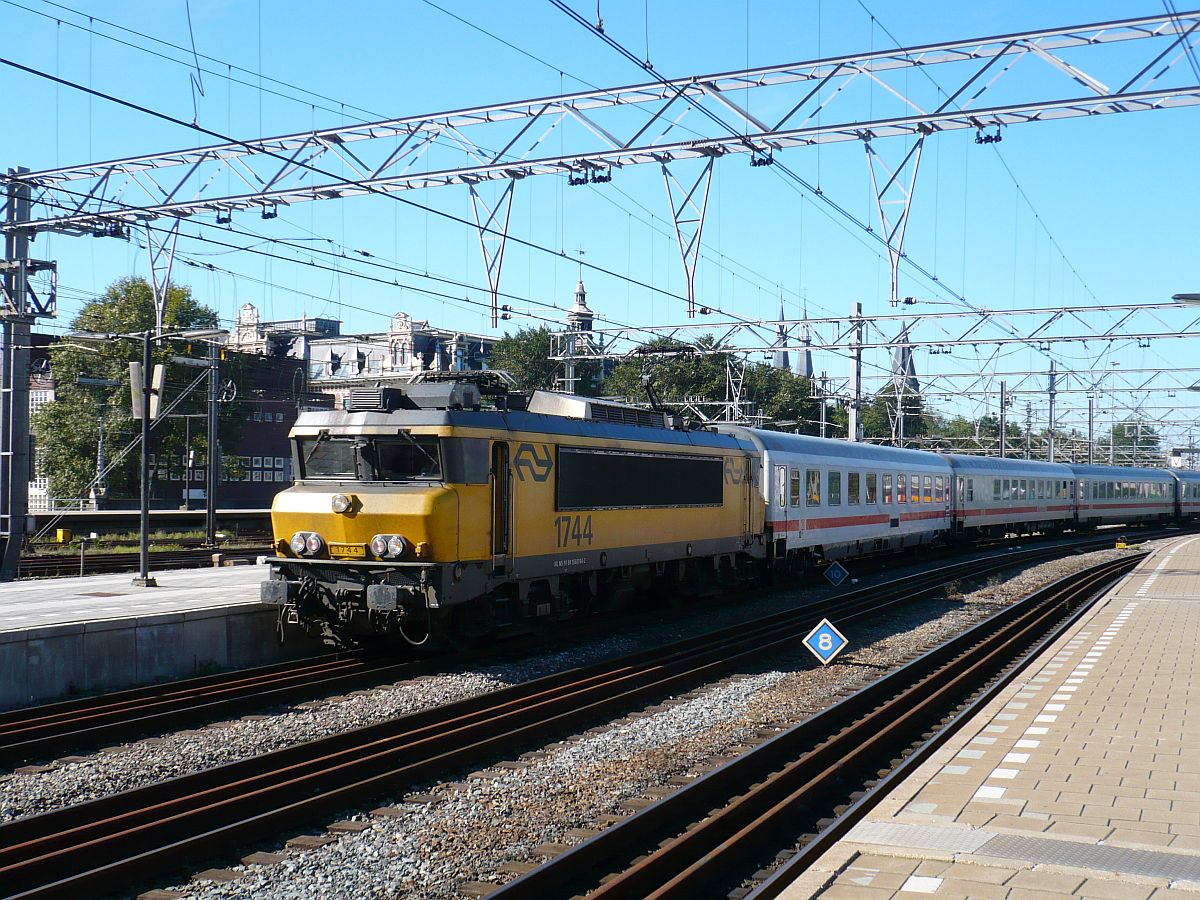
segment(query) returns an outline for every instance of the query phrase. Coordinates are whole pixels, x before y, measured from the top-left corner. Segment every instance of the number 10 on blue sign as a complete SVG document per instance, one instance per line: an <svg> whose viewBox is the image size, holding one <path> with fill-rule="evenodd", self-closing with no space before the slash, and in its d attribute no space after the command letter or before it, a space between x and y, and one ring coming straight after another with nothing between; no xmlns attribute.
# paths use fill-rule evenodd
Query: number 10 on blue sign
<svg viewBox="0 0 1200 900"><path fill-rule="evenodd" d="M803 643L823 665L827 665L848 645L848 641L828 619L823 619L805 638Z"/></svg>

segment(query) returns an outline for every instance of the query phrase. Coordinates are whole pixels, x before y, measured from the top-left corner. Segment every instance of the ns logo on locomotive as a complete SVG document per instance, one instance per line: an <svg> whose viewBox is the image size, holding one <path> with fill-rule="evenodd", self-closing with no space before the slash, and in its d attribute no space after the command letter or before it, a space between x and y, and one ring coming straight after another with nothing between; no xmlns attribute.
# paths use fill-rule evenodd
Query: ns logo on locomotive
<svg viewBox="0 0 1200 900"><path fill-rule="evenodd" d="M260 596L280 608L280 635L288 622L341 647L369 635L392 636L419 647L439 637L476 636L536 618L556 618L626 602L640 591L666 586L686 596L773 570L797 571L827 560L1000 534L1087 530L1102 524L1138 524L1200 517L1200 472L1059 464L930 453L726 425L687 429L661 411L556 393L511 394L485 373L353 391L341 411L304 412L291 431L296 483L276 496L271 513L277 554Z"/></svg>

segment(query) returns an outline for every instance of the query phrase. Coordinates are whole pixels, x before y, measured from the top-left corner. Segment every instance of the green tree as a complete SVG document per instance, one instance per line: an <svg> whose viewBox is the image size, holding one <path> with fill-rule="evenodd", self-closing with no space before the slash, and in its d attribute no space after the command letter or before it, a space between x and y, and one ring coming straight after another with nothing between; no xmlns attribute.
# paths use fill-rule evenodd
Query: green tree
<svg viewBox="0 0 1200 900"><path fill-rule="evenodd" d="M489 368L506 372L514 378L519 389L524 391L543 390L560 390L565 368L563 363L549 358L552 351L551 332L546 326L520 329L515 335L506 334L494 343L488 362ZM593 397L600 386L600 363L591 361L576 362L576 377L575 394Z"/></svg>
<svg viewBox="0 0 1200 900"><path fill-rule="evenodd" d="M49 477L51 495L64 498L81 496L96 472L98 446L102 440L109 460L140 433L140 425L131 415L128 362L141 360L142 344L135 340L110 339L102 341L67 338L50 347L50 362L56 385L56 402L44 405L33 418L39 468ZM69 325L73 332L95 334L130 334L155 328L154 292L144 278L130 277L111 284L101 297L88 302ZM166 330L185 330L217 327L217 312L196 302L186 286L169 285L162 324ZM188 351L184 342L170 342L154 348L154 362L168 364L167 401L178 394L199 372L170 365L170 357ZM106 477L110 495L132 495L136 489L138 453L133 452ZM170 419L154 427L152 447L183 447L185 426L181 420ZM229 445L237 429L238 411L228 407L222 409L222 440ZM203 411L206 398L202 390L196 391L195 398L178 412ZM202 456L207 452L203 425L190 448ZM80 384L78 379L96 379L116 382L118 386Z"/></svg>
<svg viewBox="0 0 1200 900"><path fill-rule="evenodd" d="M864 398L862 410L863 439L872 440L891 441L897 437L898 431L896 427L897 391L893 385L888 385L868 400ZM920 396L906 393L903 399L904 426L903 433L906 444L917 441L931 432L931 418L926 412Z"/></svg>
<svg viewBox="0 0 1200 900"><path fill-rule="evenodd" d="M515 335L506 334L494 343L488 362L489 368L505 371L513 377L521 390L553 390L561 371L561 364L549 359L551 348L550 330L544 326L520 329Z"/></svg>
<svg viewBox="0 0 1200 900"><path fill-rule="evenodd" d="M642 347L637 355L621 361L605 381L603 391L606 395L622 398L630 402L645 402L648 397L643 375L650 379L655 392L664 403L678 404L690 401L701 403L724 401L726 396L726 364L724 355L709 352L715 347L712 335L703 335L693 346L666 338L656 338Z"/></svg>
<svg viewBox="0 0 1200 900"><path fill-rule="evenodd" d="M1096 462L1106 464L1111 457L1115 465L1134 466L1155 466L1163 464L1164 454L1161 438L1157 431L1152 425L1134 420L1127 420L1116 424L1097 440L1096 451Z"/></svg>
<svg viewBox="0 0 1200 900"><path fill-rule="evenodd" d="M819 434L820 402L813 394L812 384L808 379L765 363L758 363L752 366L747 366L743 381L743 393L756 407L757 412L769 418L768 426L798 433L815 435ZM833 436L835 431L828 426L832 419L831 412L827 409L827 435Z"/></svg>

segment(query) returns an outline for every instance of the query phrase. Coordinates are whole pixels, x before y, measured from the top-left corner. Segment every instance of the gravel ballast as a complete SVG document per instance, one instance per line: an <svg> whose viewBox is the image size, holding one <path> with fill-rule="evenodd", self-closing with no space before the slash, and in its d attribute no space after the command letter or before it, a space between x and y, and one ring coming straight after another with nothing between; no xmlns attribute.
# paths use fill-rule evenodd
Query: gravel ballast
<svg viewBox="0 0 1200 900"><path fill-rule="evenodd" d="M317 850L282 849L283 861L273 865L238 867L241 877L225 883L201 881L171 889L207 900L241 897L269 898L395 896L462 897L464 885L480 882L502 883L539 858L534 850L541 844L573 844L690 777L708 770L723 758L827 706L836 699L1052 581L1128 551L1100 551L1047 563L984 584L964 585L964 593L898 610L852 630L850 648L829 669L814 668L806 650L774 656L754 671L746 671L526 756L514 767L497 767L452 784L404 787L429 792L436 800L418 803L404 802L405 793L392 798L388 816L352 815L369 826Z"/></svg>

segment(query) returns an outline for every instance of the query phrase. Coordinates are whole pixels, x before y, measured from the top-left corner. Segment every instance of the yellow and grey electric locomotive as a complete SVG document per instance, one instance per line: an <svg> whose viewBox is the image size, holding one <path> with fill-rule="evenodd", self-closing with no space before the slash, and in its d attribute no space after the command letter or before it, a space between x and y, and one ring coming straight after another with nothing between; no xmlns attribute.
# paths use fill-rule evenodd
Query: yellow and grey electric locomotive
<svg viewBox="0 0 1200 900"><path fill-rule="evenodd" d="M677 428L663 412L572 396L537 391L526 401L483 380L457 379L353 391L343 411L304 412L291 430L296 484L276 496L271 514L277 550L262 600L281 606L281 623L294 622L338 646L365 634L390 634L420 646L433 635L481 633L526 619L567 615L667 578L686 587L731 579L766 553L754 447L740 435ZM484 392L494 395L495 408L483 408Z"/></svg>

